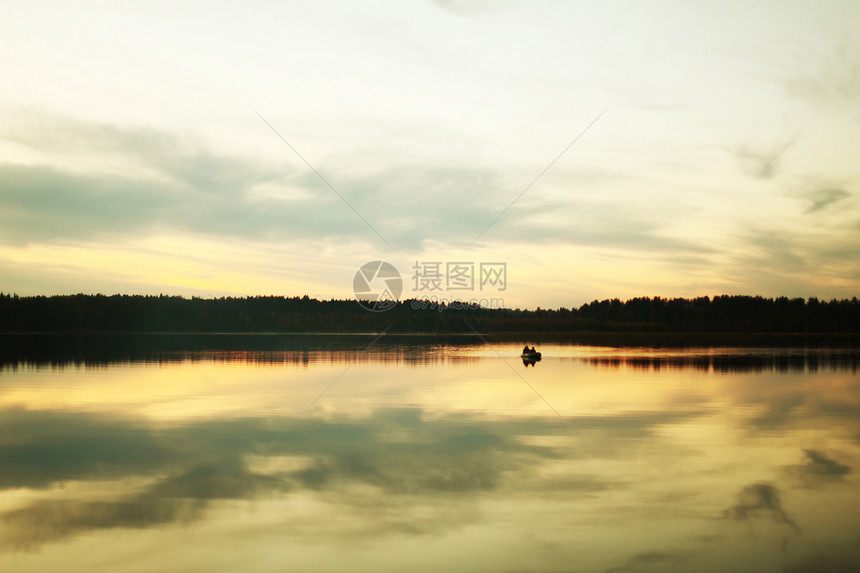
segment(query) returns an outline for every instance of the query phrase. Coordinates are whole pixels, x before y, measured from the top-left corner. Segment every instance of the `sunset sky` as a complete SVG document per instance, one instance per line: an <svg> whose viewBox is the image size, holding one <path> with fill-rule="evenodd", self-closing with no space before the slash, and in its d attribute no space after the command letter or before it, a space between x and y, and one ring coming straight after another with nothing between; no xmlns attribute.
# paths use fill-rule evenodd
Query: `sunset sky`
<svg viewBox="0 0 860 573"><path fill-rule="evenodd" d="M363 2L3 2L0 36L0 290L21 295L87 293L176 294L202 296L275 294L350 299L355 271L368 260L390 260L405 278L404 297L430 294L414 291L412 267L418 262L505 262L508 282L504 291L468 295L502 297L510 307L567 307L611 297L749 294L851 298L860 292L860 3L852 1L780 2L371 0Z"/></svg>

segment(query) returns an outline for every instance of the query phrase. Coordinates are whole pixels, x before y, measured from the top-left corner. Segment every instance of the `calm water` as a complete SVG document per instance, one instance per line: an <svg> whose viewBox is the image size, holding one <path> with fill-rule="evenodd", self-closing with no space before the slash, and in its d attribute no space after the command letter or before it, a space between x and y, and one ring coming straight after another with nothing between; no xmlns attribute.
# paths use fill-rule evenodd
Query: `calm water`
<svg viewBox="0 0 860 573"><path fill-rule="evenodd" d="M543 345L544 360L528 368L517 358L521 345L423 342L380 343L360 352L372 340L291 342L276 338L265 344L199 344L191 350L135 349L39 351L19 361L6 356L0 364L0 566L3 571L543 571L849 571L860 561L860 378L855 354L838 350L742 349L654 349Z"/></svg>

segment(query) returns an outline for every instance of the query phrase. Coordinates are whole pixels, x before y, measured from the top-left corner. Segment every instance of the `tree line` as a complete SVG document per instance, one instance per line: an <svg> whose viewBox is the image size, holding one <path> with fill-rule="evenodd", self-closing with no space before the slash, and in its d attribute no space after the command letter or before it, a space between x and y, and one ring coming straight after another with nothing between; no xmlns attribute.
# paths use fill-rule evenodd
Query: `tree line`
<svg viewBox="0 0 860 573"><path fill-rule="evenodd" d="M815 333L860 334L860 303L857 298L828 301L798 298L724 295L689 299L683 298L641 297L623 301L618 299L596 300L576 308L522 310L518 309L490 309L464 303L440 304L411 300L401 301L385 312L370 312L353 300L318 300L310 297L256 296L252 297L186 298L180 296L96 295L20 296L0 293L0 332L332 332L425 332L429 333L504 332L703 332L726 333Z"/></svg>

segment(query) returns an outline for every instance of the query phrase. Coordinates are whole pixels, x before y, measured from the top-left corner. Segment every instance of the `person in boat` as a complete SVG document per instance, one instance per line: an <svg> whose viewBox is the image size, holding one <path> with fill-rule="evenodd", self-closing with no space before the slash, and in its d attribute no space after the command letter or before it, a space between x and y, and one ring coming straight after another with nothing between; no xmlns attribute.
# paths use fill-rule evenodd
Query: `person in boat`
<svg viewBox="0 0 860 573"><path fill-rule="evenodd" d="M533 354L537 352L534 346L530 349L530 351L529 352Z"/></svg>
<svg viewBox="0 0 860 573"><path fill-rule="evenodd" d="M526 344L523 349L522 354L527 354L530 352L531 352L528 346Z"/></svg>

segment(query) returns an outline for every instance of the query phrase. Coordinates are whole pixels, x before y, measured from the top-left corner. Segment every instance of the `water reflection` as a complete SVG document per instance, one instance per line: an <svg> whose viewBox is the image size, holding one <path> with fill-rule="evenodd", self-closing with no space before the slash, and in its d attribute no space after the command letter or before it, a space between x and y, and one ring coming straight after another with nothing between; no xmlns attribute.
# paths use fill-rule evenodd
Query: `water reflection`
<svg viewBox="0 0 860 573"><path fill-rule="evenodd" d="M362 508L388 505L389 496L467 497L476 492L522 487L517 482L539 485L545 496L560 491L597 491L608 485L588 474L569 481L539 478L536 471L547 460L582 457L586 453L565 443L554 446L524 443L521 437L553 434L557 425L553 420L537 419L492 421L458 414L427 420L418 409L380 410L365 418L291 423L289 419L261 419L215 420L169 428L157 428L145 421L79 413L37 412L9 409L2 411L4 436L15 436L0 448L0 488L29 488L45 491L70 482L97 481L113 485L112 499L95 501L36 495L33 501L3 515L2 545L15 549L33 549L41 545L94 529L142 527L201 519L210 500L249 499L305 490L345 494L361 489L360 497L344 495L339 502ZM658 420L641 420L643 432ZM128 478L134 478L134 487L122 487ZM436 531L442 524L429 524ZM456 520L446 525L458 528Z"/></svg>
<svg viewBox="0 0 860 573"><path fill-rule="evenodd" d="M592 365L618 368L623 366L631 368L651 370L690 368L706 372L710 371L727 373L758 372L796 372L826 370L846 370L856 373L858 365L858 354L853 351L813 350L788 353L777 349L766 353L757 354L753 353L716 355L706 354L700 355L678 356L592 357L585 359Z"/></svg>
<svg viewBox="0 0 860 573"><path fill-rule="evenodd" d="M0 336L0 372L25 367L90 367L138 363L166 364L185 361L250 362L265 364L293 364L308 365L315 362L371 363L381 361L419 365L429 365L454 359L461 361L500 354L510 357L519 355L516 343L496 343L490 351L482 338L468 335L389 335L379 339L373 334L134 334L107 335L17 334ZM575 344L549 346L551 357L580 360L594 366L653 370L670 369L692 369L717 372L792 372L826 370L857 372L860 348L741 348L727 347L674 349L602 347L596 355L592 347ZM522 358L523 366L534 366L541 358Z"/></svg>
<svg viewBox="0 0 860 573"><path fill-rule="evenodd" d="M857 466L860 455L860 380L844 352L816 350L814 369L808 351L701 352L593 349L548 346L539 367L512 371L499 357L467 344L422 349L395 346L365 354L353 349L231 350L183 351L181 361L105 362L97 368L6 369L0 389L0 564L4 570L66 570L72 562L93 570L229 569L264 554L266 569L379 571L461 569L493 571L660 571L670 569L709 571L849 570L858 559ZM573 427L574 433L517 376L524 376ZM577 434L601 452L597 457ZM715 367L727 360L738 368Z"/></svg>
<svg viewBox="0 0 860 573"><path fill-rule="evenodd" d="M427 364L439 361L443 356L437 350L453 346L472 347L481 342L476 336L389 335L380 341L372 334L169 334L127 334L93 335L60 334L0 335L0 370L14 370L21 366L86 367L136 363L169 363L187 360L241 361L267 363L309 364L314 361L369 362L383 358L387 361Z"/></svg>

